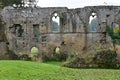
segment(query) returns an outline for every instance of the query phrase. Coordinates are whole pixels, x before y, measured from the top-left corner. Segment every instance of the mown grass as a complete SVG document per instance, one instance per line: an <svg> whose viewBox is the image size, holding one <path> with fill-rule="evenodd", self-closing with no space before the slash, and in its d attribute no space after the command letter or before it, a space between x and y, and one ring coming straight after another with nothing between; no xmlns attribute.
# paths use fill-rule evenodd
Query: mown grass
<svg viewBox="0 0 120 80"><path fill-rule="evenodd" d="M120 70L104 69L74 69L62 67L59 66L60 63L58 62L54 62L40 63L36 62L22 61L0 61L0 80L120 80Z"/></svg>

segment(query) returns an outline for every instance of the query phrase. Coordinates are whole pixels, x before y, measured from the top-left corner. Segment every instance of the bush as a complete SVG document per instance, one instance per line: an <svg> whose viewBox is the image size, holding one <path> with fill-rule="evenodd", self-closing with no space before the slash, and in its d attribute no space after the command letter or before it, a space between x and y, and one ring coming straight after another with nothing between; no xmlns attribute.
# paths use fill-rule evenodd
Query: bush
<svg viewBox="0 0 120 80"><path fill-rule="evenodd" d="M68 56L66 53L58 53L60 54L56 54L56 60L59 61L66 61L66 60Z"/></svg>
<svg viewBox="0 0 120 80"><path fill-rule="evenodd" d="M50 59L47 55L43 54L42 56L42 60L43 62L50 61Z"/></svg>
<svg viewBox="0 0 120 80"><path fill-rule="evenodd" d="M98 65L98 67L103 68L119 68L118 64L119 66L119 61L117 59L117 53L115 51L107 50L104 50L100 51L96 53L94 58L93 59L94 64Z"/></svg>
<svg viewBox="0 0 120 80"><path fill-rule="evenodd" d="M31 61L32 60L32 56L31 58L28 54L19 54L19 59L22 60Z"/></svg>
<svg viewBox="0 0 120 80"><path fill-rule="evenodd" d="M52 55L42 54L41 57L43 62L50 61L65 61L67 57L67 54L61 53L59 54L50 54Z"/></svg>
<svg viewBox="0 0 120 80"><path fill-rule="evenodd" d="M67 61L63 63L63 66L75 68L114 68L112 69L120 68L120 63L118 59L117 53L115 51L107 50L102 50L100 51L95 53L94 56L95 57L92 57L88 56L83 58L76 56L70 55L67 60ZM86 55L88 55L87 53Z"/></svg>
<svg viewBox="0 0 120 80"><path fill-rule="evenodd" d="M63 63L63 66L74 68L86 67L85 62L86 61L82 58L78 57L76 57L72 58L72 59L67 61Z"/></svg>

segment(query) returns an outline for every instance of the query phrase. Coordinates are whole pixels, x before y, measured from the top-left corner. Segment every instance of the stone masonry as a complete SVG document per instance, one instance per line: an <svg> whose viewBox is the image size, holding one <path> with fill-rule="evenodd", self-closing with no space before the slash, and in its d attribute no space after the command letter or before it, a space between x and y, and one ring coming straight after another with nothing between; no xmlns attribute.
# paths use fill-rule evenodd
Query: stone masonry
<svg viewBox="0 0 120 80"><path fill-rule="evenodd" d="M32 47L37 47L42 54L43 52L49 54L50 52L54 52L54 49L58 46L64 51L72 51L78 53L80 53L87 49L88 49L88 52L93 51L91 50L96 48L94 47L97 45L102 45L102 46L106 45L110 47L112 46L111 44L111 40L106 31L106 27L111 27L112 29L112 24L116 22L119 26L120 24L120 6L88 6L83 8L69 9L65 7L59 7L33 8L23 8L15 9L17 8L8 7L4 8L1 13L2 18L5 28L5 34L7 38L8 44L9 49L15 52L16 53L30 53ZM90 18L91 14L93 16L91 17L97 16L97 28L95 28L95 31L91 31L89 26ZM52 17L54 17L54 13L58 14L55 17L59 16L59 27L57 31L54 31L52 28L53 24ZM101 42L102 40L103 38L103 42ZM94 14L91 13L96 13ZM35 31L36 29L36 33Z"/></svg>

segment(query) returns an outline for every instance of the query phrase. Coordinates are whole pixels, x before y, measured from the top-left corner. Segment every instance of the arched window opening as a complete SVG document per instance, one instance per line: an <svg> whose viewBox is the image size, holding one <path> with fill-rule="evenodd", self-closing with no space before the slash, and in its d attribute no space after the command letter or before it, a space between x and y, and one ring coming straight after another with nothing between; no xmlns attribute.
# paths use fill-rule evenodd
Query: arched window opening
<svg viewBox="0 0 120 80"><path fill-rule="evenodd" d="M89 46L96 43L99 39L100 35L100 33L97 33L98 27L98 18L96 13L94 12L90 15L89 20L89 32L91 32L87 34L87 45ZM94 34L94 32L95 32L95 33Z"/></svg>
<svg viewBox="0 0 120 80"><path fill-rule="evenodd" d="M90 31L91 32L96 32L97 30L98 25L98 21L96 13L93 12L89 18L89 25L90 29L89 27Z"/></svg>
<svg viewBox="0 0 120 80"><path fill-rule="evenodd" d="M32 56L36 57L35 58L36 61L37 59L37 57L39 54L40 53L38 48L34 46L34 47L31 48L31 52Z"/></svg>
<svg viewBox="0 0 120 80"><path fill-rule="evenodd" d="M60 47L58 46L55 48L55 52L56 54L60 54Z"/></svg>
<svg viewBox="0 0 120 80"><path fill-rule="evenodd" d="M113 32L115 35L119 35L120 31L120 29L118 23L115 22L112 24Z"/></svg>
<svg viewBox="0 0 120 80"><path fill-rule="evenodd" d="M59 13L54 13L52 17L52 31L55 32L59 32L60 30L60 18L58 14Z"/></svg>

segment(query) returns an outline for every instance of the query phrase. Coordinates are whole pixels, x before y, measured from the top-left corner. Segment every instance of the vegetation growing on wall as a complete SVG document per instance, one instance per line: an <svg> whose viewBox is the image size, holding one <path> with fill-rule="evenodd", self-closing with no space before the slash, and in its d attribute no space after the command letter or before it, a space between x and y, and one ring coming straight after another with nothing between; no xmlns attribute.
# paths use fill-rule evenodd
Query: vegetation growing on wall
<svg viewBox="0 0 120 80"><path fill-rule="evenodd" d="M111 29L108 25L107 27L107 32L110 37L111 37L113 44L120 44L120 36L118 32L118 34L114 33L114 31L112 27Z"/></svg>
<svg viewBox="0 0 120 80"><path fill-rule="evenodd" d="M64 25L68 22L66 22L67 20L66 21L67 17L65 16L68 16L64 13L62 13L60 17L61 21L61 24Z"/></svg>

